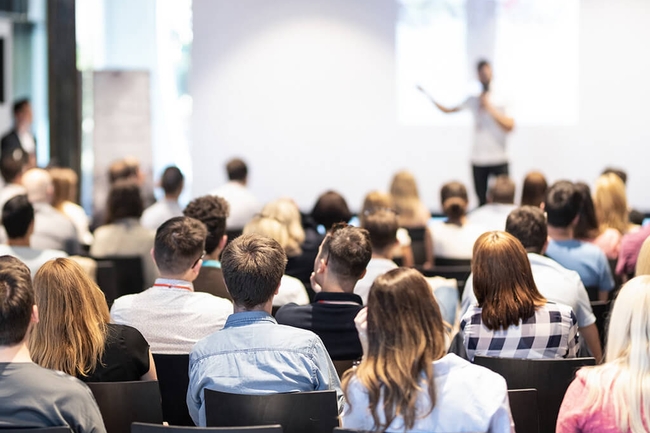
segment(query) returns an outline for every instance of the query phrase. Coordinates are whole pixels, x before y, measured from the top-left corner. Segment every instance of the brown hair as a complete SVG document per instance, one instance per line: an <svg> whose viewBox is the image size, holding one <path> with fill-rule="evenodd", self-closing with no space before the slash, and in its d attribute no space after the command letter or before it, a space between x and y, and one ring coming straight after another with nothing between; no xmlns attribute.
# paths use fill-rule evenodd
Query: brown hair
<svg viewBox="0 0 650 433"><path fill-rule="evenodd" d="M53 167L48 170L52 178L54 193L52 201L52 206L61 211L64 202L72 202L76 201L78 177L74 170L67 168L63 168Z"/></svg>
<svg viewBox="0 0 650 433"><path fill-rule="evenodd" d="M454 182L449 182L442 186L440 193L441 202L443 211L448 218L455 219L463 217L466 213L468 202L468 196L466 187L460 182L452 181Z"/></svg>
<svg viewBox="0 0 650 433"><path fill-rule="evenodd" d="M154 243L154 258L157 266L161 273L169 273L173 275L178 275L185 272L191 268L201 256L205 248L205 240L207 235L207 231L205 225L199 221L193 218L183 216L171 218L161 225L157 230Z"/></svg>
<svg viewBox="0 0 650 433"><path fill-rule="evenodd" d="M207 195L192 200L186 207L183 212L184 215L201 221L207 227L207 235L205 249L208 254L212 254L215 251L226 231L226 221L229 214L229 205L227 201L220 197L211 195Z"/></svg>
<svg viewBox="0 0 650 433"><path fill-rule="evenodd" d="M321 249L319 257L326 260L331 271L341 279L350 280L357 280L361 277L367 266L372 256L372 250L370 237L368 231L361 228L350 226L344 223L339 223L334 225L321 244Z"/></svg>
<svg viewBox="0 0 650 433"><path fill-rule="evenodd" d="M143 203L140 189L136 181L131 179L122 179L116 181L111 188L107 200L107 212L106 223L110 224L125 218L140 218L143 211Z"/></svg>
<svg viewBox="0 0 650 433"><path fill-rule="evenodd" d="M248 174L248 169L246 164L243 160L238 158L234 158L229 161L226 165L226 169L229 180L234 181L246 181Z"/></svg>
<svg viewBox="0 0 650 433"><path fill-rule="evenodd" d="M539 172L534 171L527 174L524 180L521 199L521 206L532 206L539 207L544 201L548 184L543 174Z"/></svg>
<svg viewBox="0 0 650 433"><path fill-rule="evenodd" d="M368 340L368 352L356 370L348 370L343 377L343 390L347 393L350 382L354 377L366 388L369 398L369 409L377 431L384 432L396 418L401 415L406 430L412 429L418 417L427 415L417 411L417 403L420 392L427 392L431 403L428 413L435 407L436 401L433 362L443 357L446 352L442 316L431 289L425 278L416 269L398 268L379 276L374 282L369 292L367 324ZM383 424L379 413L383 409ZM425 378L423 384L422 373Z"/></svg>
<svg viewBox="0 0 650 433"><path fill-rule="evenodd" d="M28 330L34 305L34 295L30 271L24 263L12 256L0 256L0 346L12 346L22 342Z"/></svg>
<svg viewBox="0 0 650 433"><path fill-rule="evenodd" d="M397 231L399 227L397 217L394 211L383 209L379 209L365 214L362 223L362 228L368 232L372 249L382 251L388 247L393 246L397 243Z"/></svg>
<svg viewBox="0 0 650 433"><path fill-rule="evenodd" d="M515 191L516 187L513 181L506 175L501 175L496 178L494 183L489 190L487 195L492 203L513 204L515 196Z"/></svg>
<svg viewBox="0 0 650 433"><path fill-rule="evenodd" d="M312 218L316 223L324 226L326 230L329 230L334 224L342 222L346 223L352 218L352 214L350 211L347 203L342 195L334 191L328 191L320 195L311 213Z"/></svg>
<svg viewBox="0 0 650 433"><path fill-rule="evenodd" d="M537 306L545 304L545 299L539 292L534 281L529 260L521 242L512 235L501 231L494 231L485 233L478 238L474 245L472 262L473 288L479 305L482 309L482 322L490 330L506 329L510 326L517 326L521 320L525 320L534 315Z"/></svg>

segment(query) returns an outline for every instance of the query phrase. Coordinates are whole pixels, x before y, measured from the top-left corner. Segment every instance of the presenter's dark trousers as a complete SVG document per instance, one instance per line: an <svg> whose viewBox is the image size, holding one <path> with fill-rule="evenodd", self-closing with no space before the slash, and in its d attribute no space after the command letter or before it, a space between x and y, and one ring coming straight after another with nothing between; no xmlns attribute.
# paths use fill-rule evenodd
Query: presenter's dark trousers
<svg viewBox="0 0 650 433"><path fill-rule="evenodd" d="M488 181L490 176L509 175L509 168L508 163L504 163L504 164L488 166L480 166L472 165L475 190L478 197L480 207L481 206L487 203L487 195Z"/></svg>

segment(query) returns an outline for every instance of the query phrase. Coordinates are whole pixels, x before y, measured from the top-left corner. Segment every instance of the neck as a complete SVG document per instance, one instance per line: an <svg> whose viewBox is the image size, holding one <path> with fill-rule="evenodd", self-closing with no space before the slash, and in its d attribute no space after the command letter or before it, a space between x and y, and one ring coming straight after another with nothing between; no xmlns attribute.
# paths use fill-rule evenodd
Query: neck
<svg viewBox="0 0 650 433"><path fill-rule="evenodd" d="M393 258L392 249L393 248L381 250L377 249L377 250L373 248L372 256L371 257L375 259L386 259L390 260Z"/></svg>
<svg viewBox="0 0 650 433"><path fill-rule="evenodd" d="M172 195L165 195L164 199L168 201L170 201L174 202L178 201L179 195L180 194L174 194Z"/></svg>
<svg viewBox="0 0 650 433"><path fill-rule="evenodd" d="M548 236L552 239L557 241L566 240L570 240L574 238L573 231L573 227L569 226L569 227L562 228L550 226L548 226Z"/></svg>
<svg viewBox="0 0 650 433"><path fill-rule="evenodd" d="M448 224L452 224L460 226L462 226L466 223L466 219L467 219L465 215L462 216L457 218L448 217L446 223Z"/></svg>
<svg viewBox="0 0 650 433"><path fill-rule="evenodd" d="M175 280L179 280L189 282L193 282L196 277L196 275L192 272L192 268L186 272L182 274L175 274L177 275L168 274L161 272L160 274L160 278L164 279Z"/></svg>
<svg viewBox="0 0 650 433"><path fill-rule="evenodd" d="M26 341L25 341L13 346L0 346L0 362L7 363L14 363L19 362L21 363L32 362L32 360L27 346Z"/></svg>
<svg viewBox="0 0 650 433"><path fill-rule="evenodd" d="M356 284L356 280L352 283L346 282L342 282L338 279L333 276L328 276L326 275L322 282L321 287L323 292L334 293L352 293Z"/></svg>
<svg viewBox="0 0 650 433"><path fill-rule="evenodd" d="M24 237L18 238L12 238L8 239L7 243L11 246L22 246L29 247L30 245L30 239L29 235Z"/></svg>
<svg viewBox="0 0 650 433"><path fill-rule="evenodd" d="M273 304L272 304L274 296L273 295L266 303L258 305L252 308L248 308L241 306L236 303L233 304L233 312L236 313L248 312L259 311L263 311L271 315L272 313L272 308Z"/></svg>
<svg viewBox="0 0 650 433"><path fill-rule="evenodd" d="M219 258L222 250L218 248L211 253L209 254L206 253L205 260L212 260L219 261Z"/></svg>

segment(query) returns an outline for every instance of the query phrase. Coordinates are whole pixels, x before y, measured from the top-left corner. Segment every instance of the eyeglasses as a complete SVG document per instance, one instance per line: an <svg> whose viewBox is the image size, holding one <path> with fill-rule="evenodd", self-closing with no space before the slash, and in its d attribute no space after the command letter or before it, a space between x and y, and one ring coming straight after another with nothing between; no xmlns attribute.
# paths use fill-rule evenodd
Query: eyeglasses
<svg viewBox="0 0 650 433"><path fill-rule="evenodd" d="M201 255L193 264L191 268L194 269L192 268L196 267L199 262L200 261L205 257L206 253L206 251L204 250Z"/></svg>

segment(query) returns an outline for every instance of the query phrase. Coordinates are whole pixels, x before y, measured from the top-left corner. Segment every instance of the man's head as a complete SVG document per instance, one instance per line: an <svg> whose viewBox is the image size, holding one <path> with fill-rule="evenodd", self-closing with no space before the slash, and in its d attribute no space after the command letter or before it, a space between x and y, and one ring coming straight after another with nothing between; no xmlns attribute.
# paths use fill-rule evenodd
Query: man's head
<svg viewBox="0 0 650 433"><path fill-rule="evenodd" d="M183 216L169 219L157 229L153 251L153 257L161 275L165 277L173 277L190 281L196 278L199 272L204 251L207 232L204 224L195 219Z"/></svg>
<svg viewBox="0 0 650 433"><path fill-rule="evenodd" d="M372 249L372 253L389 259L392 258L391 252L397 243L397 232L399 225L395 212L385 209L378 209L380 210L370 211L363 219L362 226L368 233Z"/></svg>
<svg viewBox="0 0 650 433"><path fill-rule="evenodd" d="M543 211L539 207L529 206L523 206L512 211L508 216L506 223L506 232L511 234L521 242L527 252L532 252L537 254L541 254L545 248L547 241L548 233L546 219Z"/></svg>
<svg viewBox="0 0 650 433"><path fill-rule="evenodd" d="M227 163L226 168L227 173L229 181L237 181L243 183L247 183L248 169L246 163L242 159L234 158Z"/></svg>
<svg viewBox="0 0 650 433"><path fill-rule="evenodd" d="M564 228L569 228L577 223L577 218L581 209L582 203L582 198L580 193L573 183L569 181L558 181L550 187L547 192L544 207L547 214L547 219L549 227Z"/></svg>
<svg viewBox="0 0 650 433"><path fill-rule="evenodd" d="M13 111L16 124L19 127L29 127L32 123L33 119L33 115L31 105L29 99L22 99L15 102L13 107Z"/></svg>
<svg viewBox="0 0 650 433"><path fill-rule="evenodd" d="M477 72L479 80L483 86L483 88L485 91L489 90L489 85L492 79L492 69L490 64L487 60L483 59L477 63Z"/></svg>
<svg viewBox="0 0 650 433"><path fill-rule="evenodd" d="M232 241L223 251L221 262L223 274L227 289L237 307L247 310L260 309L265 306L270 308L270 302L279 289L280 283L286 267L287 258L283 248L277 241L257 234L245 234Z"/></svg>
<svg viewBox="0 0 650 433"><path fill-rule="evenodd" d="M37 203L51 203L53 196L53 182L50 174L45 170L38 168L32 168L23 174L22 179L22 183L26 190L30 202L34 204Z"/></svg>
<svg viewBox="0 0 650 433"><path fill-rule="evenodd" d="M501 175L496 178L493 184L488 191L487 196L489 203L514 204L516 186L512 180L507 175Z"/></svg>
<svg viewBox="0 0 650 433"><path fill-rule="evenodd" d="M165 169L161 178L161 186L165 193L166 197L177 199L181 193L183 189L184 185L184 177L182 173L178 167L174 166L170 166Z"/></svg>
<svg viewBox="0 0 650 433"><path fill-rule="evenodd" d="M229 215L229 205L226 200L217 196L207 195L195 199L189 203L183 212L185 216L199 220L207 227L207 235L205 249L207 254L212 255L217 249L221 250L225 245L226 220Z"/></svg>
<svg viewBox="0 0 650 433"><path fill-rule="evenodd" d="M22 182L22 177L26 164L27 154L19 149L15 156L14 152L3 154L0 160L0 173L6 184L11 183L18 184Z"/></svg>
<svg viewBox="0 0 650 433"><path fill-rule="evenodd" d="M34 214L34 210L26 195L19 195L12 198L6 202L2 210L2 223L9 239L17 239L24 238L30 235L33 230Z"/></svg>
<svg viewBox="0 0 650 433"><path fill-rule="evenodd" d="M30 272L28 267L19 260L11 256L0 256L0 347L14 346L22 343L25 339L30 323L37 321L37 316Z"/></svg>

